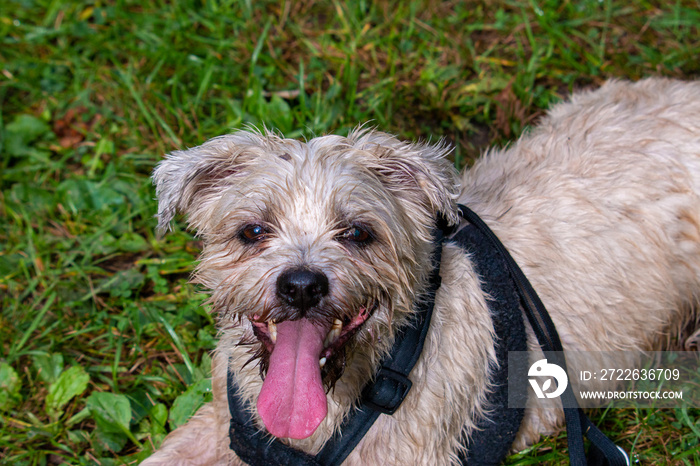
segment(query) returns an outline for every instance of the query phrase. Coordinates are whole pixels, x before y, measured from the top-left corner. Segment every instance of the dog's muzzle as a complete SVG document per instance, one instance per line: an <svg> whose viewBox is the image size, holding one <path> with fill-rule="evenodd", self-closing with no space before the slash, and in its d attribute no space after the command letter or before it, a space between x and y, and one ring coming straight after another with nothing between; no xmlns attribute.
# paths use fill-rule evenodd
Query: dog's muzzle
<svg viewBox="0 0 700 466"><path fill-rule="evenodd" d="M281 302L289 306L298 312L298 318L305 316L310 309L319 304L322 298L328 295L329 289L329 282L327 277L324 273L306 268L295 268L284 271L280 274L276 282L276 293Z"/></svg>

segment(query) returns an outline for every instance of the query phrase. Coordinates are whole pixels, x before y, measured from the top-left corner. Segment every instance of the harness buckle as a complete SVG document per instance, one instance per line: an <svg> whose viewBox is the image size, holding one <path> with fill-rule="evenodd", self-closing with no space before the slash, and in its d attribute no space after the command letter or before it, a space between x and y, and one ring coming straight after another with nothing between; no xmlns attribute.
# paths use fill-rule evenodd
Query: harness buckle
<svg viewBox="0 0 700 466"><path fill-rule="evenodd" d="M385 414L392 415L399 407L408 393L412 385L411 380L404 375L386 367L381 367L378 372L375 381L364 388L362 394L363 404L376 411Z"/></svg>

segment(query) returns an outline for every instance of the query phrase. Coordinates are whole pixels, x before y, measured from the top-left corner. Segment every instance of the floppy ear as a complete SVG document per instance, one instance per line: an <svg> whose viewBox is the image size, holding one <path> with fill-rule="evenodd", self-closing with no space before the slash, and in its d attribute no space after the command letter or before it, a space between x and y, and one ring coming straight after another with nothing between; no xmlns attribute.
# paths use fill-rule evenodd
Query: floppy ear
<svg viewBox="0 0 700 466"><path fill-rule="evenodd" d="M458 172L454 166L446 157L452 149L444 141L436 144L402 142L388 134L360 129L350 135L348 139L355 140L355 146L373 155L370 168L375 172L384 185L398 197L424 211L433 217L443 214L450 225L458 223L459 217L456 201L460 186Z"/></svg>
<svg viewBox="0 0 700 466"><path fill-rule="evenodd" d="M196 210L201 210L221 197L221 184L229 177L240 171L245 165L246 149L250 149L255 135L243 132L212 139L200 146L184 151L174 151L158 164L153 173L153 181L156 186L156 193L158 200L158 230L161 234L170 228L170 223L177 212L191 214Z"/></svg>

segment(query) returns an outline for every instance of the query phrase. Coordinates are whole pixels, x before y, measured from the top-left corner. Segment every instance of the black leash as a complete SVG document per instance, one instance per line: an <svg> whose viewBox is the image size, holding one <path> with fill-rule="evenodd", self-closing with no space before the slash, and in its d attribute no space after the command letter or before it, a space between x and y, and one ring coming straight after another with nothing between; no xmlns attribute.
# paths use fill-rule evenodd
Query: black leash
<svg viewBox="0 0 700 466"><path fill-rule="evenodd" d="M464 205L459 205L462 216L489 238L492 243L499 251L505 260L514 282L521 297L521 304L547 359L552 361L568 372L561 342L553 322L534 289L505 247L480 217ZM564 408L567 430L570 464L574 466L629 466L629 460L626 454L620 449L592 423L579 406L569 383L562 396L563 406L576 406L572 408ZM591 442L590 462L586 460L583 438L585 434Z"/></svg>
<svg viewBox="0 0 700 466"><path fill-rule="evenodd" d="M461 443L467 449L458 451L459 464L473 466L499 466L507 456L521 426L524 416L529 387L527 383L509 384L509 380L524 381L528 378L528 363L514 364L509 357L510 352L527 355L527 339L525 319L521 310L521 299L512 279L504 258L488 238L472 224L464 224L449 239L449 243L458 247L467 254L480 283L481 292L488 297L486 302L494 333L494 348L496 364L492 364L489 371L489 389L486 400L487 415L474 419L476 428L463 432Z"/></svg>

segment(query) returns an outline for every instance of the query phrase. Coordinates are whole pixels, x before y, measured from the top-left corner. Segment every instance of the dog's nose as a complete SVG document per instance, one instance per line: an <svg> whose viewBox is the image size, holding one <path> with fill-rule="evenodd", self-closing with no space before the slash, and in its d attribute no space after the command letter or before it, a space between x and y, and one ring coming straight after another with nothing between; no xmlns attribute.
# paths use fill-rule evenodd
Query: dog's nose
<svg viewBox="0 0 700 466"><path fill-rule="evenodd" d="M305 268L296 268L287 270L280 274L276 284L278 297L285 303L301 311L302 315L309 309L318 304L322 297L328 295L329 285L328 278L323 273Z"/></svg>

